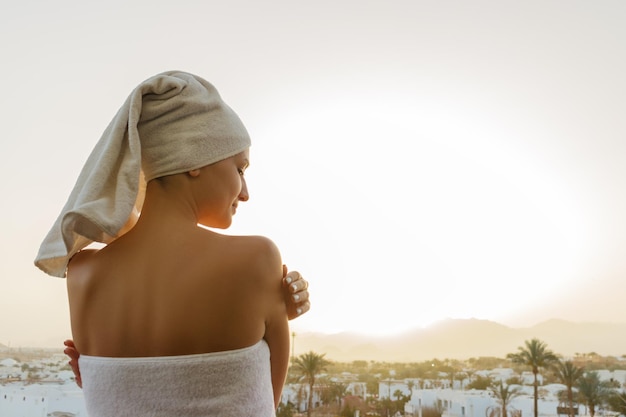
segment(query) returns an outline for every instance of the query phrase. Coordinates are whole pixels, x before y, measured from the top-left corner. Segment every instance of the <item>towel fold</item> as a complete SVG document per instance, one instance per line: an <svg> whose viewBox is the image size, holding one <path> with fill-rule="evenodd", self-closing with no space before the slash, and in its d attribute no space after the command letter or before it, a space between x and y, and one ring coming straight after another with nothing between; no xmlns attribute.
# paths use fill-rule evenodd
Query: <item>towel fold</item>
<svg viewBox="0 0 626 417"><path fill-rule="evenodd" d="M180 71L170 71L149 78L133 90L106 129L87 160L67 201L56 221L41 245L34 264L51 276L65 277L68 262L74 254L93 242L108 242L117 237L120 231L131 227L142 207L146 181L203 167L242 152L250 146L250 138L242 122L232 109L223 101L214 86L198 76Z"/></svg>

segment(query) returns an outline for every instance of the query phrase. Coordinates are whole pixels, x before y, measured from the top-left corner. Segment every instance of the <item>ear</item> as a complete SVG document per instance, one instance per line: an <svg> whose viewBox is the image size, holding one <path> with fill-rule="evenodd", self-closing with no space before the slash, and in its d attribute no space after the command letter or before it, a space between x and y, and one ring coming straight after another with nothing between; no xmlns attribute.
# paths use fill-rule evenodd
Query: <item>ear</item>
<svg viewBox="0 0 626 417"><path fill-rule="evenodd" d="M200 169L193 169L195 170L188 171L188 175L190 175L192 177L198 177L200 174Z"/></svg>

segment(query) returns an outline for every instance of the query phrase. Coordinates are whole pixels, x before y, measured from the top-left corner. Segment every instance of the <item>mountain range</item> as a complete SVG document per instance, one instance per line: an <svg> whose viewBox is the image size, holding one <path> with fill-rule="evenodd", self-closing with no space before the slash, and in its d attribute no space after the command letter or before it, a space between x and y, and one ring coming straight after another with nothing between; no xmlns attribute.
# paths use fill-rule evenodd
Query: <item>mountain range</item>
<svg viewBox="0 0 626 417"><path fill-rule="evenodd" d="M504 357L509 353L517 352L527 339L537 338L546 343L548 349L564 357L572 357L577 354L594 353L604 356L626 356L626 323L576 323L562 320L552 319L527 328L512 328L492 321L475 319L446 319L425 328L387 337L377 337L345 332L333 334L311 333L297 333L294 340L294 351L296 355L310 351L325 354L328 359L343 362L350 362L356 360L370 360L392 362L418 362L431 359L465 359L483 357Z"/></svg>

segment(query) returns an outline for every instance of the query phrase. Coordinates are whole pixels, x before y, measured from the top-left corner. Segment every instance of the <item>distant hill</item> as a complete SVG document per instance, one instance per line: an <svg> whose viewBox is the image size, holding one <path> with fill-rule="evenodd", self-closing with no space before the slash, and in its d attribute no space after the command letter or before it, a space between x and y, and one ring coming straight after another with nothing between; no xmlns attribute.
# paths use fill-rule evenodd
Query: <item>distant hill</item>
<svg viewBox="0 0 626 417"><path fill-rule="evenodd" d="M394 362L420 361L437 358L466 359L473 357L491 356L504 358L507 353L517 352L519 346L523 346L525 341L534 338L542 339L553 352L568 357L576 354L593 352L605 356L619 356L626 355L626 323L576 323L560 320L549 320L528 328L512 328L488 320L468 319L446 319L428 327L392 337L375 337L349 333L326 334L314 333L298 333L295 339L295 355L313 350L318 353L326 353L327 358L338 361L371 360Z"/></svg>

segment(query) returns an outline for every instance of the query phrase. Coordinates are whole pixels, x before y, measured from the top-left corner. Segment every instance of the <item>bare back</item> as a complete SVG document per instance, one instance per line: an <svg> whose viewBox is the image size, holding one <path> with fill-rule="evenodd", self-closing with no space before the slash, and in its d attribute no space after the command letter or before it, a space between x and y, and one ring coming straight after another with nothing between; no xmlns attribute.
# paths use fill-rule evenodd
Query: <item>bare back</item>
<svg viewBox="0 0 626 417"><path fill-rule="evenodd" d="M99 251L86 251L75 256L68 270L68 288L73 336L77 347L83 354L115 357L180 355L228 350L251 346L265 336L272 349L272 327L288 341L288 333L280 280L282 272L280 256L274 245L266 238L224 236L195 226L195 230L166 229L161 236L147 236L140 232L131 232Z"/></svg>

